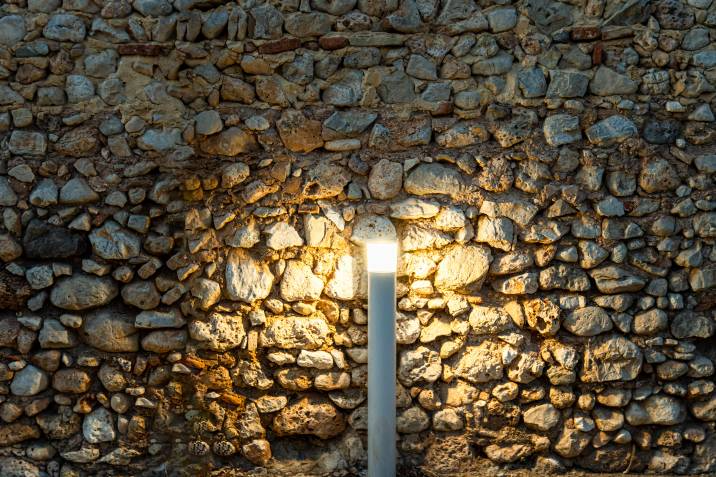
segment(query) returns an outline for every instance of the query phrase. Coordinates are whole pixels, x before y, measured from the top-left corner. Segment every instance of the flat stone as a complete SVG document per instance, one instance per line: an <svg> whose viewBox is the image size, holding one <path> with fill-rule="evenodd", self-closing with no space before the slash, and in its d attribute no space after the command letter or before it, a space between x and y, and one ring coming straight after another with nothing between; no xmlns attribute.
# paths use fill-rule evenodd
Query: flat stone
<svg viewBox="0 0 716 477"><path fill-rule="evenodd" d="M396 229L390 220L385 217L373 214L361 214L355 221L351 236L351 241L356 244L362 246L372 240L394 241L397 237Z"/></svg>
<svg viewBox="0 0 716 477"><path fill-rule="evenodd" d="M339 300L352 300L358 298L367 296L367 275L362 258L355 257L351 255L342 255L337 261L335 270L331 278L327 283L324 292L329 297Z"/></svg>
<svg viewBox="0 0 716 477"><path fill-rule="evenodd" d="M418 196L436 194L448 195L452 197L457 197L467 190L463 177L456 169L435 163L429 164L422 164L411 171L405 181L404 188L409 194L420 195Z"/></svg>
<svg viewBox="0 0 716 477"><path fill-rule="evenodd" d="M0 458L0 468L2 468L4 477L41 477L41 473L39 468L31 462L19 458L9 457ZM9 445L9 444L3 441L3 445ZM39 438L39 429L36 433ZM2 29L1 24L0 29Z"/></svg>
<svg viewBox="0 0 716 477"><path fill-rule="evenodd" d="M560 422L561 414L552 404L546 403L531 407L523 412L523 421L528 428L544 432L548 431L554 427Z"/></svg>
<svg viewBox="0 0 716 477"><path fill-rule="evenodd" d="M276 222L263 231L268 237L265 244L270 248L276 250L281 250L292 247L299 247L304 244L303 240L294 227L284 222Z"/></svg>
<svg viewBox="0 0 716 477"><path fill-rule="evenodd" d="M583 97L586 93L589 82L589 76L580 72L568 70L554 70L550 72L550 81L546 95L547 97L572 98Z"/></svg>

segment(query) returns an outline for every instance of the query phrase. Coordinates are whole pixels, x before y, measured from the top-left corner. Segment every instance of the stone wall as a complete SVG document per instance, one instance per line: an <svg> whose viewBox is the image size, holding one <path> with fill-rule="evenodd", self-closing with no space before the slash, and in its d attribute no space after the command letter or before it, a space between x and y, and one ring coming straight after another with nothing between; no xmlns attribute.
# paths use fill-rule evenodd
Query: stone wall
<svg viewBox="0 0 716 477"><path fill-rule="evenodd" d="M716 397L714 375L716 316L716 125L712 111L716 89L716 3L711 0L399 0L245 0L4 0L0 8L0 470L1 476L205 475L213 468L266 466L287 473L353 472L365 466L366 390L366 282L361 244L370 235L397 236L401 247L398 293L398 444L402 461L442 473L483 463L535 465L549 473L574 466L596 471L706 472L716 470Z"/></svg>

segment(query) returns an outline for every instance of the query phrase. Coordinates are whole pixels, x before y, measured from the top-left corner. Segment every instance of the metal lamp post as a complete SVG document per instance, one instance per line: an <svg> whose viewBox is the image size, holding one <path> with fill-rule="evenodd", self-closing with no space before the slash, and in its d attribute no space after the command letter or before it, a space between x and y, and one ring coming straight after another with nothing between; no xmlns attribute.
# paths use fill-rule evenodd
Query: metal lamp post
<svg viewBox="0 0 716 477"><path fill-rule="evenodd" d="M396 293L397 243L390 241L370 241L366 243L367 255L368 291L368 477L394 477L396 473L396 337L395 331L396 311Z"/></svg>

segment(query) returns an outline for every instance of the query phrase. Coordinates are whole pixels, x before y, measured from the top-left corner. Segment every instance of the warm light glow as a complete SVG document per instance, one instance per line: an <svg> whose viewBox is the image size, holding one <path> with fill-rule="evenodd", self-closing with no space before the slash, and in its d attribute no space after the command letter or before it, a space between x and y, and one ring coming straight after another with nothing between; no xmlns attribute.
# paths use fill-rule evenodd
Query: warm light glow
<svg viewBox="0 0 716 477"><path fill-rule="evenodd" d="M383 241L366 241L367 259L367 268L368 272L387 273L395 273L397 268L398 250L397 242Z"/></svg>

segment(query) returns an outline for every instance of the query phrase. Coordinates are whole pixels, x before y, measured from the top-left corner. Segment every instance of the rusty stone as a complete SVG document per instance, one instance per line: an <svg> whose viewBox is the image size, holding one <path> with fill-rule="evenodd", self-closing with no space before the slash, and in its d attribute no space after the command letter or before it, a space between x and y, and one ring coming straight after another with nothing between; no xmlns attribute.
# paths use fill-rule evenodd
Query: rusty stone
<svg viewBox="0 0 716 477"><path fill-rule="evenodd" d="M117 50L120 55L148 56L153 57L164 55L165 51L163 45L131 43L132 44L121 44L117 46Z"/></svg>
<svg viewBox="0 0 716 477"><path fill-rule="evenodd" d="M335 50L343 48L349 45L349 41L347 38L339 36L324 36L318 39L320 47L326 50Z"/></svg>
<svg viewBox="0 0 716 477"><path fill-rule="evenodd" d="M284 37L282 39L260 45L258 48L259 53L264 54L275 54L296 49L300 47L301 43L298 38Z"/></svg>

